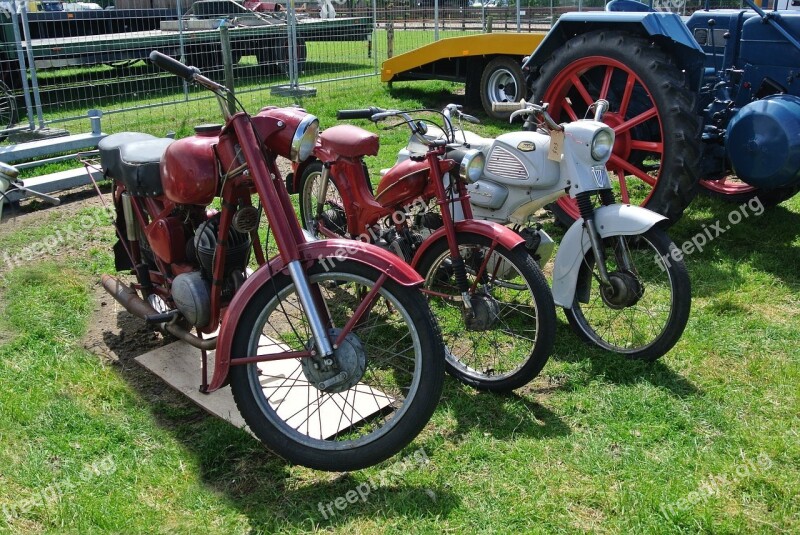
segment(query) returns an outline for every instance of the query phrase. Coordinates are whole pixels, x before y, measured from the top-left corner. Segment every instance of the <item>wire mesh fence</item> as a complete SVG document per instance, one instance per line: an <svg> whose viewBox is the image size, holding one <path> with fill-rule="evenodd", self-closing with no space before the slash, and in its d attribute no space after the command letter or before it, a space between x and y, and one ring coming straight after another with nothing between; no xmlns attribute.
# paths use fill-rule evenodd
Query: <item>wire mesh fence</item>
<svg viewBox="0 0 800 535"><path fill-rule="evenodd" d="M0 137L19 129L64 128L72 132L89 131L88 111L102 110L104 132L138 129L162 135L169 130L188 133L192 124L213 109L206 95L169 74L160 72L145 60L152 50L158 50L201 68L208 76L235 87L238 95L251 93L257 105L292 103L315 88L317 99L359 86L380 84L376 76L385 58L407 52L446 37L494 31L546 31L564 11L604 9L602 0L523 0L519 6L506 0L347 0L335 5L328 0L305 4L254 0L117 0L113 6L42 0L33 2L0 3L0 31L3 38L0 57L4 87L0 87ZM654 0L654 8L688 12L704 4L681 0ZM740 3L714 0L710 7L738 7Z"/></svg>

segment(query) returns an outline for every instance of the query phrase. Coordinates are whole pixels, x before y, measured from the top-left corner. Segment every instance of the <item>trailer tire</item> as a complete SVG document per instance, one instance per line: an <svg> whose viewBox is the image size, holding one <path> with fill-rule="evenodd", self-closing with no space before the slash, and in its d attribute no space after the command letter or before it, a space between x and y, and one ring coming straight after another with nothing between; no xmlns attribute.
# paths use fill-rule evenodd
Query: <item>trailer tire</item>
<svg viewBox="0 0 800 535"><path fill-rule="evenodd" d="M589 101L604 97L612 106L603 119L617 134L613 153L608 165L610 175L617 175L623 202L638 204L665 216L673 223L678 220L697 192L700 151L700 121L694 113L695 95L686 87L684 76L668 55L648 40L622 31L596 31L574 37L557 50L541 67L531 85L534 102L549 102L551 114L558 123L583 118ZM563 197L553 204L554 213L560 222L570 224L580 215L574 199ZM634 180L627 179L630 175L641 177Z"/></svg>
<svg viewBox="0 0 800 535"><path fill-rule="evenodd" d="M516 102L525 97L525 82L520 62L509 56L498 56L488 62L482 73L480 80L480 96L482 105L486 114L494 119L507 120L511 112L497 112L492 110L492 104L496 102Z"/></svg>
<svg viewBox="0 0 800 535"><path fill-rule="evenodd" d="M7 130L17 123L18 117L18 110L15 96L9 87L0 81L0 141L6 140L7 134Z"/></svg>

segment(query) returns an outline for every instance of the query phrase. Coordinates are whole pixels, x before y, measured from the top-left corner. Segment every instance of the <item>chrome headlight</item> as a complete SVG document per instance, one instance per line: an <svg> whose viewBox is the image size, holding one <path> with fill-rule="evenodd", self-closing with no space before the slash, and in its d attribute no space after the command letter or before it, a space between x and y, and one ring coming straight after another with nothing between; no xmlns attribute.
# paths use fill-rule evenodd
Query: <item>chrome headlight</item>
<svg viewBox="0 0 800 535"><path fill-rule="evenodd" d="M485 158L482 152L478 150L473 149L465 152L465 153L460 165L460 175L469 183L479 180L483 173L485 162Z"/></svg>
<svg viewBox="0 0 800 535"><path fill-rule="evenodd" d="M296 129L291 142L291 146L290 159L296 162L301 162L306 160L311 155L314 148L319 131L319 121L315 116L308 114L301 120Z"/></svg>
<svg viewBox="0 0 800 535"><path fill-rule="evenodd" d="M602 128L596 132L591 143L591 155L593 159L599 162L607 159L612 151L614 142L614 132L609 128Z"/></svg>

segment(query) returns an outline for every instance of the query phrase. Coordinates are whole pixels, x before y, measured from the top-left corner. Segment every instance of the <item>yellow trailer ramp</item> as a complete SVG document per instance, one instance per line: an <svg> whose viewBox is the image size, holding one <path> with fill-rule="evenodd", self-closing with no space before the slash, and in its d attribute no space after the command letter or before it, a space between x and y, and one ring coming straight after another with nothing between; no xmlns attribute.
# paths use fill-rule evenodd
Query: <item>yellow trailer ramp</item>
<svg viewBox="0 0 800 535"><path fill-rule="evenodd" d="M381 81L388 82L418 80L442 80L466 83L466 100L468 105L482 105L487 115L499 119L508 118L508 113L492 112L491 107L493 102L517 101L527 96L527 89L521 67L522 58L532 53L544 39L546 33L489 33L443 39L386 60L381 68Z"/></svg>

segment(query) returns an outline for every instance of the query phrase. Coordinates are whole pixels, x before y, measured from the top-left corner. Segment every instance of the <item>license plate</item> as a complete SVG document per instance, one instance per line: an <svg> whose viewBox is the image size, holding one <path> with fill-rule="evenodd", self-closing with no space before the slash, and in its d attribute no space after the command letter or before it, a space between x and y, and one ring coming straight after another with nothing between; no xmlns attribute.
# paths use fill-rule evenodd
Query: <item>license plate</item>
<svg viewBox="0 0 800 535"><path fill-rule="evenodd" d="M606 168L604 167L592 167L592 171L594 179L599 188L610 188L610 183Z"/></svg>

